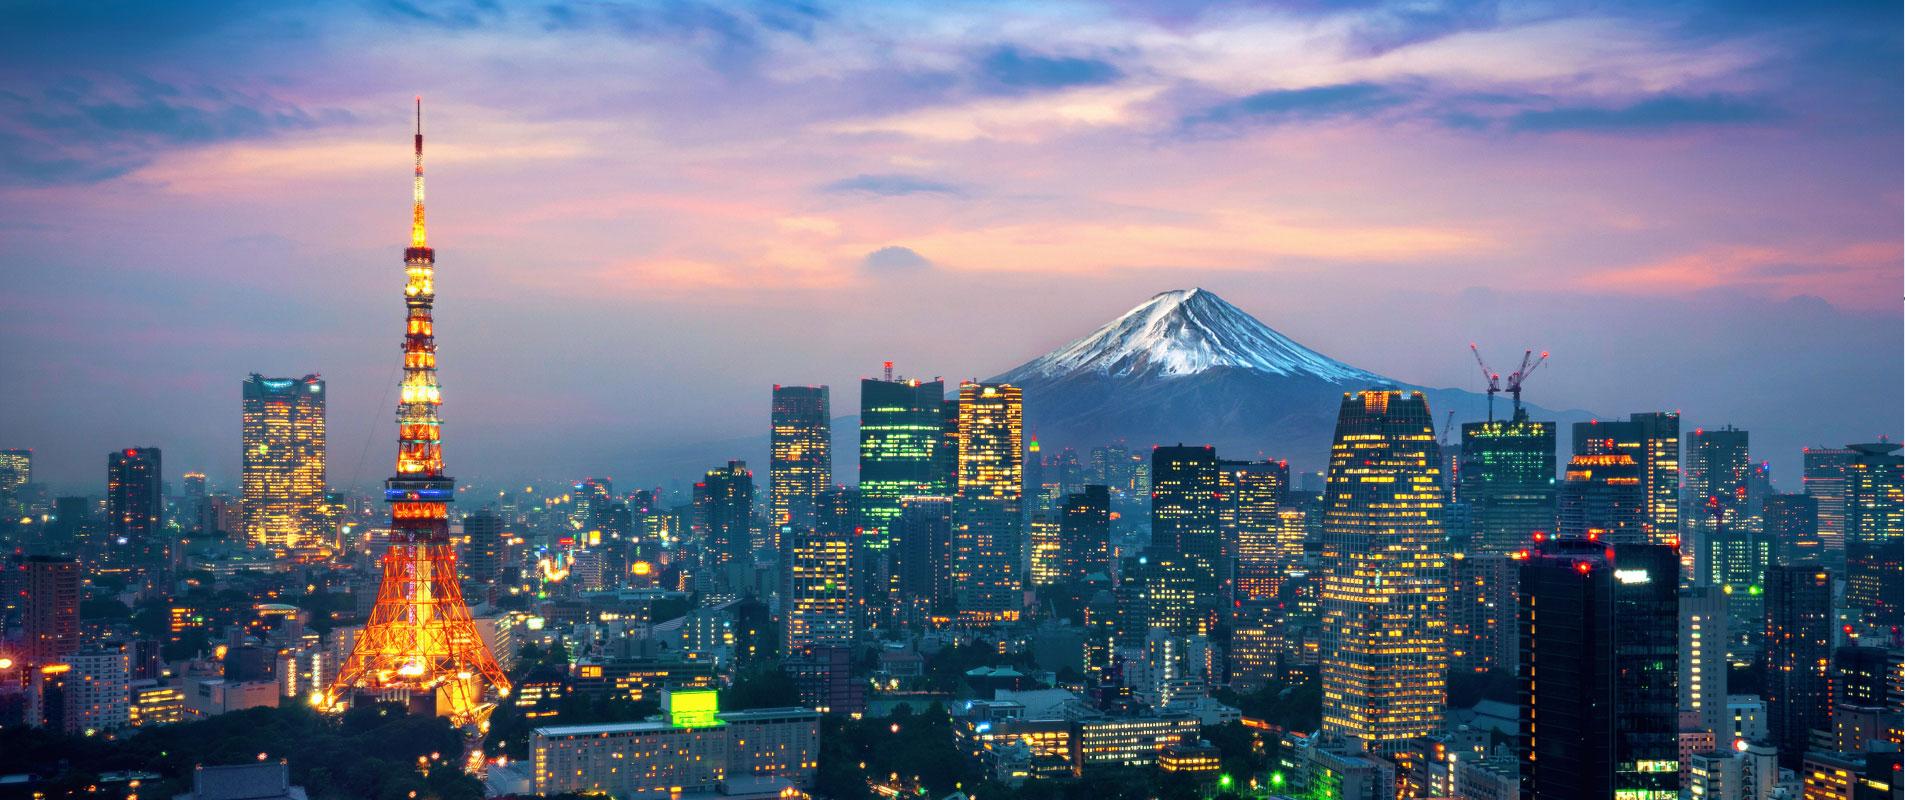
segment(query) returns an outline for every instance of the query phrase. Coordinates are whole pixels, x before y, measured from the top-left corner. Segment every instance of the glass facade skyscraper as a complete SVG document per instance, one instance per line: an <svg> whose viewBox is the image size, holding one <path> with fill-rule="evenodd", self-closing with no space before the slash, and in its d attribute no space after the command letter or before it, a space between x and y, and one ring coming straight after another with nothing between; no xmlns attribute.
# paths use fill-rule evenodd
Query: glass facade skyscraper
<svg viewBox="0 0 1905 800"><path fill-rule="evenodd" d="M1627 421L1595 421L1573 425L1573 455L1628 455L1640 467L1642 484L1647 506L1644 520L1650 544L1677 545L1680 532L1680 488L1681 466L1680 415L1676 412L1632 413Z"/></svg>
<svg viewBox="0 0 1905 800"><path fill-rule="evenodd" d="M1803 492L1816 499L1819 531L1828 567L1843 566L1845 555L1845 470L1856 454L1849 448L1808 447L1803 450Z"/></svg>
<svg viewBox="0 0 1905 800"><path fill-rule="evenodd" d="M251 546L281 552L323 546L329 536L322 507L326 485L326 445L325 382L315 374L297 378L267 378L254 372L242 383L243 417L241 455L244 535Z"/></svg>
<svg viewBox="0 0 1905 800"><path fill-rule="evenodd" d="M1083 492L1065 497L1059 516L1059 577L1061 581L1071 583L1083 582L1089 575L1109 573L1110 493L1108 487L1101 485L1086 485Z"/></svg>
<svg viewBox="0 0 1905 800"><path fill-rule="evenodd" d="M1832 573L1813 565L1776 565L1767 571L1765 590L1762 663L1765 681L1761 691L1767 707L1770 739L1778 747L1781 766L1797 769L1808 749L1812 730L1828 728L1831 704L1828 666L1832 653Z"/></svg>
<svg viewBox="0 0 1905 800"><path fill-rule="evenodd" d="M1387 753L1405 747L1409 739L1440 732L1444 722L1448 657L1449 552L1442 523L1445 498L1433 418L1422 392L1372 391L1344 395L1335 432L1324 501L1322 620L1324 643L1321 668L1324 732L1361 739L1372 751Z"/></svg>
<svg viewBox="0 0 1905 800"><path fill-rule="evenodd" d="M173 548L164 531L164 506L161 450L150 448L128 448L110 453L108 469L108 539L104 546L105 565L117 568L136 566L146 569L169 570Z"/></svg>
<svg viewBox="0 0 1905 800"><path fill-rule="evenodd" d="M1867 625L1896 628L1900 623L1901 572L1905 570L1900 547L1905 547L1905 484L1905 458L1898 453L1902 445L1888 441L1847 446L1856 453L1845 469L1844 538L1847 569L1846 605L1858 611Z"/></svg>
<svg viewBox="0 0 1905 800"><path fill-rule="evenodd" d="M1577 455L1570 460L1561 489L1557 529L1562 537L1591 538L1618 544L1645 544L1648 540L1645 524L1646 500L1640 467L1628 454Z"/></svg>
<svg viewBox="0 0 1905 800"><path fill-rule="evenodd" d="M750 582L745 577L754 564L751 532L754 483L753 474L744 461L729 461L726 466L706 473L700 495L706 522L704 548L705 566L709 567L718 585L724 588L738 589Z"/></svg>
<svg viewBox="0 0 1905 800"><path fill-rule="evenodd" d="M957 456L956 417L947 413L957 405L944 399L944 382L926 381L862 379L860 383L859 476L863 530L856 553L856 580L863 584L867 604L884 604L892 590L893 572L888 550L892 521L899 515L902 497L950 497L954 490L952 460Z"/></svg>
<svg viewBox="0 0 1905 800"><path fill-rule="evenodd" d="M1748 481L1751 470L1748 432L1730 427L1710 431L1698 429L1688 437L1683 501L1688 518L1686 527L1692 534L1691 543L1696 555L1695 585L1727 585L1730 575L1752 571L1744 565L1737 569L1730 563L1750 551L1742 543L1746 532Z"/></svg>
<svg viewBox="0 0 1905 800"><path fill-rule="evenodd" d="M1470 552L1503 553L1519 550L1529 542L1535 532L1553 532L1555 524L1556 490L1556 448L1554 423L1529 421L1525 409L1518 408L1513 419L1463 424L1462 429L1462 458L1459 493L1468 508L1470 540L1465 546Z"/></svg>
<svg viewBox="0 0 1905 800"><path fill-rule="evenodd" d="M953 536L952 590L959 618L966 623L984 625L1016 620L1021 603L1020 590L1027 567L1023 531L1023 407L1021 390L1009 384L962 383L958 401L958 479Z"/></svg>

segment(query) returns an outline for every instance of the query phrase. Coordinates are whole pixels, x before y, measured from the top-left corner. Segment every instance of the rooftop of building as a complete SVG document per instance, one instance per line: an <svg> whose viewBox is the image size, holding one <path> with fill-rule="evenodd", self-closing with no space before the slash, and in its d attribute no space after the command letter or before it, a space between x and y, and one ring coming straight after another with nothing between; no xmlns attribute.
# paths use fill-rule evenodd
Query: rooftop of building
<svg viewBox="0 0 1905 800"><path fill-rule="evenodd" d="M194 773L194 792L179 797L191 800L306 800L303 788L290 785L287 764L282 760L277 761L219 766L199 766Z"/></svg>

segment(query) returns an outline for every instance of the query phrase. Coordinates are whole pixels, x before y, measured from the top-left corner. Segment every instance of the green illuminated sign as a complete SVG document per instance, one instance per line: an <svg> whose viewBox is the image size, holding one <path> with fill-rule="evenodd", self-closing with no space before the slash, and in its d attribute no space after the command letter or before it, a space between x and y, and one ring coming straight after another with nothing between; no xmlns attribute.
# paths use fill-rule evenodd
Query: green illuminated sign
<svg viewBox="0 0 1905 800"><path fill-rule="evenodd" d="M710 727L720 723L714 716L719 711L717 691L712 690L676 690L664 692L664 703L671 722L675 727Z"/></svg>

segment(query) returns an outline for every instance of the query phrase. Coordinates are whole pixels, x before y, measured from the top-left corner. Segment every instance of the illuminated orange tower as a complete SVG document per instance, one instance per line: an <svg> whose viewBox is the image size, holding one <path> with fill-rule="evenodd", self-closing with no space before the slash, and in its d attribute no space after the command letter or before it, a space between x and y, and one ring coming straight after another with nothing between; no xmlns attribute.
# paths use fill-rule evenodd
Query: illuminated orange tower
<svg viewBox="0 0 1905 800"><path fill-rule="evenodd" d="M426 243L424 201L423 156L419 97L415 157L414 209L411 245L405 250L407 325L404 347L404 372L397 415L400 429L396 476L386 480L386 501L392 504L392 528L376 605L331 688L318 701L325 706L337 704L352 692L390 697L435 695L437 710L461 723L483 723L494 704L485 697L485 683L505 697L511 685L474 628L458 582L455 556L449 533L447 504L454 499L453 479L443 473L438 412L440 393L436 378L433 324L434 252Z"/></svg>

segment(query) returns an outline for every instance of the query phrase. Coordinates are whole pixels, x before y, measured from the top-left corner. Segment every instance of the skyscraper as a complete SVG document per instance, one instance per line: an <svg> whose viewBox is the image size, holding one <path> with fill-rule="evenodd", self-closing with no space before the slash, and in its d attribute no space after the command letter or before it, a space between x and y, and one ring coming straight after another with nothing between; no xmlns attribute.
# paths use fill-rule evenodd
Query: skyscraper
<svg viewBox="0 0 1905 800"><path fill-rule="evenodd" d="M1763 649L1763 696L1767 706L1770 739L1778 747L1781 766L1798 769L1807 749L1812 729L1825 728L1830 717L1830 689L1828 677L1832 635L1832 581L1830 573L1814 565L1775 565L1767 571L1765 589Z"/></svg>
<svg viewBox="0 0 1905 800"><path fill-rule="evenodd" d="M1196 575L1195 587L1200 596L1214 596L1219 586L1223 547L1219 504L1221 494L1219 465L1214 447L1186 445L1154 447L1152 458L1151 544L1148 553L1157 558L1171 557Z"/></svg>
<svg viewBox="0 0 1905 800"><path fill-rule="evenodd" d="M1511 674L1517 665L1518 637L1516 623L1520 554L1457 553L1451 561L1452 589L1450 605L1450 669L1477 672L1496 670Z"/></svg>
<svg viewBox="0 0 1905 800"><path fill-rule="evenodd" d="M1643 491L1647 499L1644 523L1647 527L1649 544L1677 544L1680 528L1680 487L1681 469L1680 416L1678 412L1631 413L1628 421L1595 421L1573 425L1573 455L1628 455L1640 466Z"/></svg>
<svg viewBox="0 0 1905 800"><path fill-rule="evenodd" d="M1393 752L1408 740L1440 730L1446 703L1447 621L1450 580L1446 538L1441 523L1444 498L1434 423L1423 393L1370 390L1344 396L1335 430L1326 488L1322 561L1326 564L1321 597L1324 648L1321 678L1324 701L1322 727L1326 732L1361 739L1375 752Z"/></svg>
<svg viewBox="0 0 1905 800"><path fill-rule="evenodd" d="M1747 481L1752 467L1748 452L1748 432L1729 426L1720 430L1697 429L1688 439L1683 500L1689 518L1686 527L1692 532L1691 543L1696 553L1695 583L1724 585L1729 572L1744 572L1728 566L1729 554L1746 554L1748 550L1740 546L1747 531Z"/></svg>
<svg viewBox="0 0 1905 800"><path fill-rule="evenodd" d="M1668 545L1610 545L1584 539L1559 538L1542 542L1537 552L1521 562L1519 595L1521 718L1518 740L1523 798L1640 798L1666 800L1678 793L1678 556Z"/></svg>
<svg viewBox="0 0 1905 800"><path fill-rule="evenodd" d="M1808 447L1803 450L1803 492L1817 501L1819 534L1826 554L1827 567L1838 567L1844 563L1845 470L1857 453L1849 448Z"/></svg>
<svg viewBox="0 0 1905 800"><path fill-rule="evenodd" d="M1766 537L1774 547L1774 559L1777 563L1788 564L1806 563L1822 566L1826 563L1823 543L1819 535L1818 500L1810 495L1795 493L1775 493L1766 498L1762 510L1762 522Z"/></svg>
<svg viewBox="0 0 1905 800"><path fill-rule="evenodd" d="M1593 538L1616 544L1642 544L1648 542L1645 523L1646 501L1640 466L1627 454L1577 455L1570 460L1560 495L1558 529L1560 536L1574 538Z"/></svg>
<svg viewBox="0 0 1905 800"><path fill-rule="evenodd" d="M953 499L944 497L908 497L900 501L900 515L891 522L895 580L894 601L903 620L912 623L921 623L936 612L948 611L951 599Z"/></svg>
<svg viewBox="0 0 1905 800"><path fill-rule="evenodd" d="M1556 491L1555 483L1556 463L1555 423L1530 421L1524 408L1516 408L1514 419L1467 423L1462 426L1462 458L1460 494L1469 511L1471 539L1466 548L1472 552L1507 553L1523 547L1536 531L1552 532L1555 525Z"/></svg>
<svg viewBox="0 0 1905 800"><path fill-rule="evenodd" d="M707 527L706 540L704 544L705 560L720 587L738 590L749 583L746 576L751 572L753 563L752 529L753 474L744 461L730 461L724 467L709 471L704 478Z"/></svg>
<svg viewBox="0 0 1905 800"><path fill-rule="evenodd" d="M1016 620L1021 602L1019 595L1024 566L1022 505L1023 411L1021 390L1011 385L965 382L960 386L958 420L958 486L953 535L953 592L960 619L977 625Z"/></svg>
<svg viewBox="0 0 1905 800"><path fill-rule="evenodd" d="M313 373L300 378L268 378L253 372L242 383L242 444L241 455L244 534L250 546L280 552L318 546L324 540L322 504L326 485L326 441L325 382Z"/></svg>
<svg viewBox="0 0 1905 800"><path fill-rule="evenodd" d="M1228 512L1230 529L1222 536L1229 549L1227 561L1231 564L1232 595L1237 599L1273 600L1284 562L1282 547L1283 520L1281 513L1289 488L1288 462L1266 461L1220 461L1220 472L1225 491L1220 503Z"/></svg>
<svg viewBox="0 0 1905 800"><path fill-rule="evenodd" d="M32 482L32 449L7 449L0 451L0 517L11 520L18 519L24 514L20 494L26 485Z"/></svg>
<svg viewBox="0 0 1905 800"><path fill-rule="evenodd" d="M492 584L501 578L504 564L504 520L485 509L464 519L463 530L468 542L464 562L465 572L471 582L478 585Z"/></svg>
<svg viewBox="0 0 1905 800"><path fill-rule="evenodd" d="M814 504L818 494L832 486L830 393L827 386L809 387L776 385L773 390L770 448L770 525L777 536L784 525L813 526Z"/></svg>
<svg viewBox="0 0 1905 800"><path fill-rule="evenodd" d="M1060 578L1068 583L1082 582L1090 575L1109 572L1110 503L1108 486L1087 485L1083 493L1065 496L1059 516Z"/></svg>
<svg viewBox="0 0 1905 800"><path fill-rule="evenodd" d="M813 515L809 524L789 524L785 530L781 560L781 599L782 655L792 655L814 646L851 647L854 641L855 619L860 613L853 588L851 561L857 515L852 512L851 503L843 503L836 490L827 490L810 499L810 507L824 507L828 513Z"/></svg>
<svg viewBox="0 0 1905 800"><path fill-rule="evenodd" d="M60 663L64 657L80 650L80 601L81 574L79 561L70 557L28 556L23 566L25 571L24 649L28 666L37 667Z"/></svg>
<svg viewBox="0 0 1905 800"><path fill-rule="evenodd" d="M859 489L862 497L864 529L855 565L869 591L865 601L871 604L883 604L891 591L892 569L887 549L891 522L899 514L902 497L953 495L955 470L948 463L957 459L956 413L949 422L943 382L861 379Z"/></svg>
<svg viewBox="0 0 1905 800"><path fill-rule="evenodd" d="M109 535L106 545L106 562L113 565L139 564L142 568L169 571L172 548L163 531L162 457L159 448L129 448L109 453L108 476L108 501Z"/></svg>
<svg viewBox="0 0 1905 800"><path fill-rule="evenodd" d="M1884 439L1875 443L1848 445L1855 454L1845 470L1844 539L1847 568L1846 605L1861 612L1867 625L1896 628L1900 623L1901 572L1905 572L1901 547L1905 547L1905 459L1898 451L1904 446Z"/></svg>
<svg viewBox="0 0 1905 800"><path fill-rule="evenodd" d="M1710 733L1717 743L1725 739L1731 731L1730 722L1726 717L1729 626L1728 596L1718 586L1687 587L1680 591L1679 611L1680 629L1679 707L1681 731Z"/></svg>

